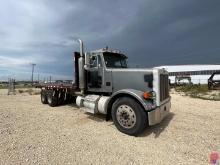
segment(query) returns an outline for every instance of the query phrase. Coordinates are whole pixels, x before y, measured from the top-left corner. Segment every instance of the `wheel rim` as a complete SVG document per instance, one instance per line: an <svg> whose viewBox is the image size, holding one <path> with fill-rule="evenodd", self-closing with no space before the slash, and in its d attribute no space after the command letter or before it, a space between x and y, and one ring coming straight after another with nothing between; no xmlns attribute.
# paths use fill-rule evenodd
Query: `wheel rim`
<svg viewBox="0 0 220 165"><path fill-rule="evenodd" d="M45 100L45 96L43 94L41 98L42 102L46 101Z"/></svg>
<svg viewBox="0 0 220 165"><path fill-rule="evenodd" d="M136 122L136 116L134 111L130 106L126 105L120 105L117 109L116 113L116 117L118 122L122 127L126 128L130 128L134 127L134 126Z"/></svg>
<svg viewBox="0 0 220 165"><path fill-rule="evenodd" d="M52 103L52 98L49 94L48 96L47 100L48 98L48 103Z"/></svg>

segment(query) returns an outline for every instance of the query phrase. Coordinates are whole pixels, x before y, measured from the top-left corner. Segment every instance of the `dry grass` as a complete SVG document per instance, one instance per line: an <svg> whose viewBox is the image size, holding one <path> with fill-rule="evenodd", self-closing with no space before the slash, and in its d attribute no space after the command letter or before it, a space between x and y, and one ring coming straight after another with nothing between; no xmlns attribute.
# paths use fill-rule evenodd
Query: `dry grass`
<svg viewBox="0 0 220 165"><path fill-rule="evenodd" d="M181 85L183 86L179 86L174 89L178 92L184 93L187 97L188 96L195 98L198 98L208 100L220 101L220 91L218 90L213 90L215 91L208 90L208 89L207 85Z"/></svg>
<svg viewBox="0 0 220 165"><path fill-rule="evenodd" d="M28 88L26 89L25 87L24 89L20 89L16 90L19 94L25 94L26 93L30 95L39 95L40 94L40 90L35 88Z"/></svg>

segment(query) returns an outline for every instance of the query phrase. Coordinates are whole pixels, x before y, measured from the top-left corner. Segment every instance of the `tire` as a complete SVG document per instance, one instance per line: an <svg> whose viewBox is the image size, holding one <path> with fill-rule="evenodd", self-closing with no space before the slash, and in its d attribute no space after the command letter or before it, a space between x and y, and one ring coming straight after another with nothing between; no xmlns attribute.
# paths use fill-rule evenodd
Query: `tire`
<svg viewBox="0 0 220 165"><path fill-rule="evenodd" d="M47 94L45 90L41 90L41 100L42 104L47 104L48 103L47 98Z"/></svg>
<svg viewBox="0 0 220 165"><path fill-rule="evenodd" d="M143 132L144 128L146 128L147 124L147 115L146 113L139 103L137 103L137 101L131 98L127 97L122 97L118 99L117 99L113 104L111 113L113 121L117 129L121 132L126 134L135 136Z"/></svg>
<svg viewBox="0 0 220 165"><path fill-rule="evenodd" d="M66 99L64 101L65 104L73 103L74 101L74 96L72 96L72 95L67 93L66 95Z"/></svg>
<svg viewBox="0 0 220 165"><path fill-rule="evenodd" d="M64 92L60 92L59 94L58 101L58 105L60 105L64 104L65 93Z"/></svg>
<svg viewBox="0 0 220 165"><path fill-rule="evenodd" d="M47 99L49 106L54 107L58 105L58 95L56 91L52 90L51 90L47 92ZM55 95L54 93L55 91Z"/></svg>
<svg viewBox="0 0 220 165"><path fill-rule="evenodd" d="M213 86L212 83L208 83L208 88L209 90L213 90Z"/></svg>

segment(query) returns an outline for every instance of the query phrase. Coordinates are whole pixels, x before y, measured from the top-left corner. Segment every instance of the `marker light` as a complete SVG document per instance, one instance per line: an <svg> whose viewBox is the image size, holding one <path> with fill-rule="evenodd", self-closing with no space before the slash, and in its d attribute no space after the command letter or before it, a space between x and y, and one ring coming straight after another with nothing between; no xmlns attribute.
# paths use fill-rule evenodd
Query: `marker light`
<svg viewBox="0 0 220 165"><path fill-rule="evenodd" d="M155 97L155 92L153 91L149 92L143 92L143 98L146 99L154 99Z"/></svg>
<svg viewBox="0 0 220 165"><path fill-rule="evenodd" d="M150 99L151 97L151 93L147 92L144 92L143 94L143 98L146 99Z"/></svg>

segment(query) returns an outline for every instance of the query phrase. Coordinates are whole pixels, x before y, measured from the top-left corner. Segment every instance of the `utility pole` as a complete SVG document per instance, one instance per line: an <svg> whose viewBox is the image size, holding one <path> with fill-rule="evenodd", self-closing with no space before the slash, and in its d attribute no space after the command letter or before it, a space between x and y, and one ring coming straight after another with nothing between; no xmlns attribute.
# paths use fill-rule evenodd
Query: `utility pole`
<svg viewBox="0 0 220 165"><path fill-rule="evenodd" d="M40 77L39 79L40 75L38 73L38 83L40 83Z"/></svg>
<svg viewBox="0 0 220 165"><path fill-rule="evenodd" d="M37 65L33 63L31 63L32 67L32 71L31 82L33 86L34 74L34 67Z"/></svg>

